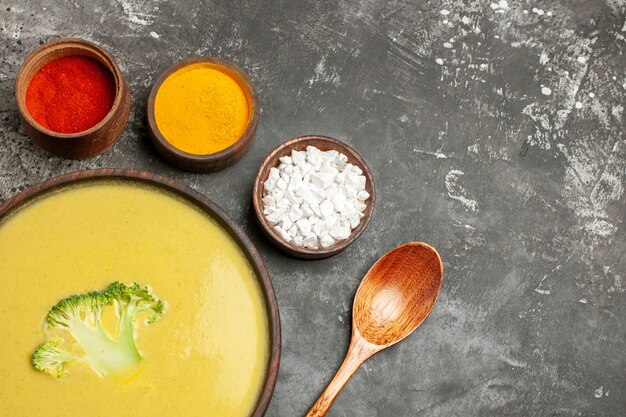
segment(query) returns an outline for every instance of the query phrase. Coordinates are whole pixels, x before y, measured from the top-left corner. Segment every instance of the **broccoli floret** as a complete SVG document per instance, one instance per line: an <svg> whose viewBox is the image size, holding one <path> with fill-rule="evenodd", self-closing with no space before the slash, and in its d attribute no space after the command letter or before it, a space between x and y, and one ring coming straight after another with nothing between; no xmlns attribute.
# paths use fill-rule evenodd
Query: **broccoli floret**
<svg viewBox="0 0 626 417"><path fill-rule="evenodd" d="M135 283L128 285L118 282L113 282L105 290L70 296L57 303L49 312L45 321L46 327L66 331L76 344L66 344L62 337L55 337L39 346L32 355L32 363L35 368L56 377L66 375L65 364L73 362L81 362L89 364L99 375L106 376L137 364L143 358L135 343L135 320L139 313L146 313L146 324L153 323L165 312L165 304L152 293L149 288ZM107 306L114 306L118 319L116 336L110 335L103 326L102 319L103 310Z"/></svg>
<svg viewBox="0 0 626 417"><path fill-rule="evenodd" d="M65 363L80 362L81 358L68 351L63 339L60 337L54 337L41 345L35 350L32 356L32 362L35 368L56 377L61 377L67 374L65 367Z"/></svg>

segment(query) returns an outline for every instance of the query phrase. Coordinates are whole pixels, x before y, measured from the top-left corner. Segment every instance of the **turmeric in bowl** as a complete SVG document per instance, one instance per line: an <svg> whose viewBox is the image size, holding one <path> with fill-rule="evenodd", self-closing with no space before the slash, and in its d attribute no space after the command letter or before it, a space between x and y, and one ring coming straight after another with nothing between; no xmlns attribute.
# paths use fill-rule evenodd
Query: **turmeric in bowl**
<svg viewBox="0 0 626 417"><path fill-rule="evenodd" d="M154 103L154 115L157 127L163 137L174 147L184 152L197 155L205 155L219 152L231 146L240 139L248 127L252 112L250 94L245 88L243 82L233 73L226 68L214 63L200 62L185 66L175 71L166 78L158 89Z"/></svg>

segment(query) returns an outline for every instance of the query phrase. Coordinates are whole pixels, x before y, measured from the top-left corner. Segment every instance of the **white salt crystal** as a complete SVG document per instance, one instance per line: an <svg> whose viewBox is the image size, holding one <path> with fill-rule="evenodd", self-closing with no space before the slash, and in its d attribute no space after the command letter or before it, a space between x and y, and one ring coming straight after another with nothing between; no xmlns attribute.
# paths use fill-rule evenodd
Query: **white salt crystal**
<svg viewBox="0 0 626 417"><path fill-rule="evenodd" d="M363 191L359 191L357 195L357 199L360 201L366 201L370 196L370 195L367 191L361 190Z"/></svg>
<svg viewBox="0 0 626 417"><path fill-rule="evenodd" d="M274 187L274 188L267 193L269 195L277 201L281 199L283 196L284 192Z"/></svg>
<svg viewBox="0 0 626 417"><path fill-rule="evenodd" d="M347 174L348 173L352 171L353 165L349 163L346 163L340 171Z"/></svg>
<svg viewBox="0 0 626 417"><path fill-rule="evenodd" d="M284 156L279 158L280 162L281 162L287 165L291 165L292 163L292 158L289 156Z"/></svg>
<svg viewBox="0 0 626 417"><path fill-rule="evenodd" d="M283 198L276 203L276 207L284 210L288 209L291 205L290 201L286 198Z"/></svg>
<svg viewBox="0 0 626 417"><path fill-rule="evenodd" d="M275 180L277 180L280 176L280 172L278 168L274 167L273 166L270 170L268 177L268 179Z"/></svg>
<svg viewBox="0 0 626 417"><path fill-rule="evenodd" d="M276 185L279 189L283 190L286 190L287 186L287 182L282 178L280 178L276 181Z"/></svg>
<svg viewBox="0 0 626 417"><path fill-rule="evenodd" d="M311 230L311 224L308 219L301 219L296 222L296 224L302 236L307 236L310 234Z"/></svg>
<svg viewBox="0 0 626 417"><path fill-rule="evenodd" d="M324 200L320 205L320 211L323 217L330 217L334 212L334 208L332 202L328 200Z"/></svg>
<svg viewBox="0 0 626 417"><path fill-rule="evenodd" d="M350 225L350 226L352 229L357 228L360 222L360 216L356 215L354 215L349 219Z"/></svg>
<svg viewBox="0 0 626 417"><path fill-rule="evenodd" d="M366 180L365 176L360 175L359 176L355 176L351 178L351 180L354 184L357 191L360 191L365 190Z"/></svg>
<svg viewBox="0 0 626 417"><path fill-rule="evenodd" d="M291 178L288 185L288 188L295 191L301 190L302 178L302 177L298 175L295 175L291 177Z"/></svg>
<svg viewBox="0 0 626 417"><path fill-rule="evenodd" d="M313 230L318 236L322 236L328 234L330 230L331 226L324 220L320 220L313 226Z"/></svg>
<svg viewBox="0 0 626 417"><path fill-rule="evenodd" d="M292 150L291 157L292 161L294 165L299 165L304 162L306 161L306 152L302 151Z"/></svg>
<svg viewBox="0 0 626 417"><path fill-rule="evenodd" d="M313 248L317 248L318 241L318 237L314 234L310 233L305 236L302 243L305 247Z"/></svg>
<svg viewBox="0 0 626 417"><path fill-rule="evenodd" d="M348 204L344 206L343 210L341 210L340 215L341 218L346 219L357 213L357 211L356 207L352 204ZM353 200L348 200L351 201L355 201Z"/></svg>
<svg viewBox="0 0 626 417"><path fill-rule="evenodd" d="M294 206L291 209L289 217L294 223L302 217L302 212L298 207Z"/></svg>
<svg viewBox="0 0 626 417"><path fill-rule="evenodd" d="M329 229L331 229L340 223L338 217L334 216L330 216L332 217L329 217L324 220Z"/></svg>
<svg viewBox="0 0 626 417"><path fill-rule="evenodd" d="M351 231L350 227L338 226L336 226L332 228L331 227L330 234L334 239L339 240L343 240L347 239L350 235Z"/></svg>
<svg viewBox="0 0 626 417"><path fill-rule="evenodd" d="M266 217L269 222L273 224L276 224L284 217L285 213L279 210L275 210L270 214L266 216Z"/></svg>
<svg viewBox="0 0 626 417"><path fill-rule="evenodd" d="M320 238L320 243L322 247L327 248L331 246L335 243L335 239L332 239L334 238L327 234Z"/></svg>
<svg viewBox="0 0 626 417"><path fill-rule="evenodd" d="M279 226L277 226L273 229L281 236L281 238L289 242L293 239L292 238L284 229Z"/></svg>
<svg viewBox="0 0 626 417"><path fill-rule="evenodd" d="M305 176L312 171L313 167L313 166L304 161L299 164L298 165L303 176L304 177Z"/></svg>
<svg viewBox="0 0 626 417"><path fill-rule="evenodd" d="M275 200L271 196L267 195L262 198L262 200L263 202L266 207L270 207L270 208L275 205Z"/></svg>
<svg viewBox="0 0 626 417"><path fill-rule="evenodd" d="M333 177L329 174L319 172L317 173L311 174L310 179L312 184L319 189L323 190L324 189L328 187L333 181Z"/></svg>
<svg viewBox="0 0 626 417"><path fill-rule="evenodd" d="M284 198L289 204L289 206L297 204L299 204L299 200L292 189L288 189L285 193Z"/></svg>
<svg viewBox="0 0 626 417"><path fill-rule="evenodd" d="M308 147L307 148L307 162L314 166L314 167L318 167L321 165L322 161L321 156L321 152L316 148L310 146Z"/></svg>
<svg viewBox="0 0 626 417"><path fill-rule="evenodd" d="M311 208L313 212L315 217L321 217L321 212L319 203L314 203L316 204L311 204Z"/></svg>
<svg viewBox="0 0 626 417"><path fill-rule="evenodd" d="M331 184L325 191L325 195L326 199L332 200L333 197L339 192L337 187L335 185Z"/></svg>
<svg viewBox="0 0 626 417"><path fill-rule="evenodd" d="M279 222L279 226L285 230L289 230L293 224L293 222L289 216L283 216L280 220Z"/></svg>
<svg viewBox="0 0 626 417"><path fill-rule="evenodd" d="M332 197L331 201L336 212L341 212L343 209L346 203L347 199L344 193L337 193L336 195Z"/></svg>

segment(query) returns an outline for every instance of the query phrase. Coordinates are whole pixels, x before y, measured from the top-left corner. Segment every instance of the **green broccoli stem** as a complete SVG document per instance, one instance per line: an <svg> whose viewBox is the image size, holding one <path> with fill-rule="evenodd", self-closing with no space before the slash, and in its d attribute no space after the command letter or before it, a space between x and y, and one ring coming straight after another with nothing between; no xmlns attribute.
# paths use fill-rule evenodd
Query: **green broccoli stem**
<svg viewBox="0 0 626 417"><path fill-rule="evenodd" d="M116 339L112 340L100 326L94 327L87 325L84 321L78 320L67 321L68 329L76 341L86 353L85 360L103 376L107 376L127 368L135 365L141 361L142 357L136 346L133 335L132 316L124 320L126 323L123 327L120 321L120 333Z"/></svg>
<svg viewBox="0 0 626 417"><path fill-rule="evenodd" d="M139 312L138 306L136 300L132 300L124 307L123 307L121 312L118 327L118 341L128 348L130 350L141 360L142 356L136 345L134 334L135 330L135 321L136 317Z"/></svg>

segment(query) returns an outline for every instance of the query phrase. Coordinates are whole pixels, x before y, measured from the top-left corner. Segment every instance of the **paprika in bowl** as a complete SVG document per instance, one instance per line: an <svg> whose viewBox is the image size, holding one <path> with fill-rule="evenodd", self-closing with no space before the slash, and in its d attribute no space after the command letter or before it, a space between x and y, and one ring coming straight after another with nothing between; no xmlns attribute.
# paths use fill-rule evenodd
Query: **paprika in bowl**
<svg viewBox="0 0 626 417"><path fill-rule="evenodd" d="M245 73L231 63L216 58L196 57L181 61L166 70L156 81L151 91L148 101L147 113L149 133L154 145L164 158L174 165L180 168L198 172L216 171L232 164L242 156L251 145L257 124L259 109L254 88Z"/></svg>
<svg viewBox="0 0 626 417"><path fill-rule="evenodd" d="M44 149L59 156L70 159L80 159L92 157L102 153L111 147L118 139L128 120L130 109L130 95L128 86L119 68L112 57L102 48L90 42L79 39L60 39L39 47L28 56L19 71L16 82L16 98L21 121L29 137Z"/></svg>

